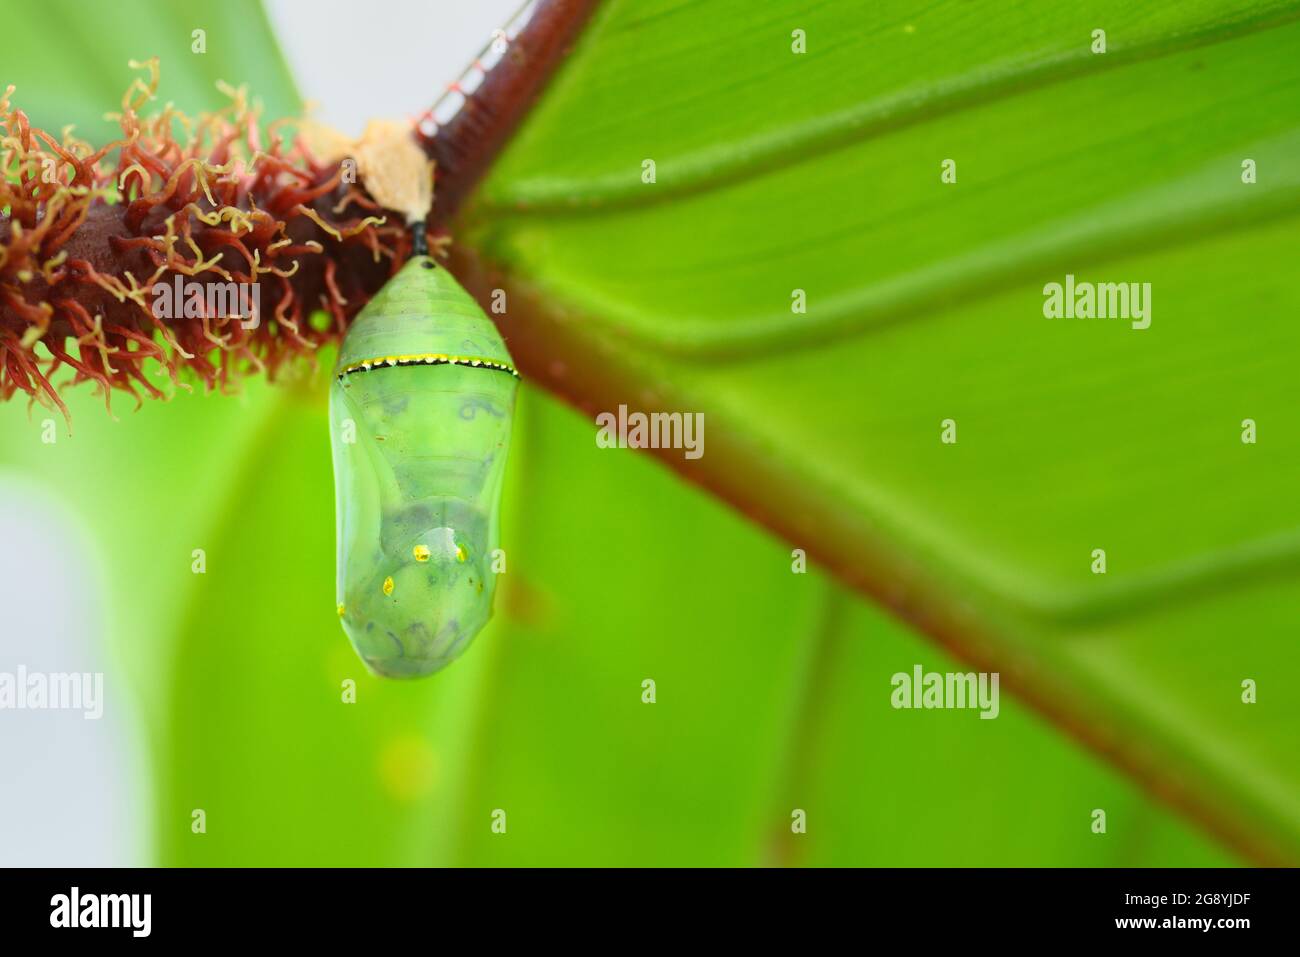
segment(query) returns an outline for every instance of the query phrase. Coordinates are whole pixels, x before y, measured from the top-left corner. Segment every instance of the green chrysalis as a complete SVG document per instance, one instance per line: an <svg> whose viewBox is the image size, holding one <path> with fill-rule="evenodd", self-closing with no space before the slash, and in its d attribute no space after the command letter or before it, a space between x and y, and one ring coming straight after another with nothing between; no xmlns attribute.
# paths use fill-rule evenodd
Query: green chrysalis
<svg viewBox="0 0 1300 957"><path fill-rule="evenodd" d="M509 442L518 375L502 338L484 312L447 271L426 255L415 255L360 312L343 341L329 400L336 496L338 614L353 646L371 671L390 678L429 675L455 659L490 618L494 593L493 555L498 543L498 511Z"/></svg>

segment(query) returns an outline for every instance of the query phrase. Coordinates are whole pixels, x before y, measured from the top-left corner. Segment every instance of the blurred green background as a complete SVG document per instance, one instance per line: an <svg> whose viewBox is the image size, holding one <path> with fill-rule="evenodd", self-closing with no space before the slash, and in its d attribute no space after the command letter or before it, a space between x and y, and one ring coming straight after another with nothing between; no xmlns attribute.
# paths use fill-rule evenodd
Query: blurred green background
<svg viewBox="0 0 1300 957"><path fill-rule="evenodd" d="M1165 264L1107 263L1106 277L1181 277L1218 263L1222 289L1257 289L1273 310L1296 297L1267 265L1296 233L1263 209L1294 210L1297 67L1290 4L1177 4L1135 12L1116 2L1074 16L1008 2L988 18L964 4L882 4L862 30L857 5L613 3L605 4L567 67L465 215L460 235L611 336L615 367L695 397L710 423L751 423L767 452L873 485L897 511L899 562L930 564L956 597L1009 636L993 653L1038 656L1074 691L1117 709L1110 733L1143 742L1186 788L1221 786L1227 812L1286 856L1297 844L1295 706L1275 704L1296 663L1290 547L1296 450L1260 449L1256 474L1230 464L1188 483L1140 458L1135 501L1116 474L1143 448L1168 462L1178 423L1080 449L1052 435L1061 422L1112 436L1136 415L1122 389L1161 373L1171 410L1239 402L1224 413L1225 451L1182 447L1203 462L1234 454L1239 406L1267 409L1277 430L1295 421L1293 366L1295 331L1256 322L1268 355L1221 363L1227 382L1181 375L1195 358L1217 362L1238 303L1191 288L1158 300L1157 325L1185 298L1193 341L1164 332L1169 349L1058 328L1028 337L1006 317L1039 309L1039 279L971 306L960 294L1006 271L1033 275L1039 251L1111 242L1126 256L1185 224L1171 209L1235 225ZM457 664L429 680L399 684L369 677L349 648L334 611L334 524L323 373L281 386L250 380L240 396L185 395L110 418L84 389L67 395L76 431L49 447L21 400L0 407L0 482L36 481L60 498L94 538L108 598L104 633L116 671L132 691L151 776L139 808L148 859L170 865L1220 865L1244 860L1005 692L994 722L969 711L893 711L888 696L895 671L968 669L817 568L794 576L788 544L641 454L597 449L591 419L524 383L503 510L507 565L494 620ZM37 124L99 138L129 78L127 58L162 57L162 98L191 112L220 105L216 79L250 84L274 117L297 111L300 99L263 12L247 2L108 9L62 2L20 5L0 77ZM1240 530L1284 535L1282 573L1202 604L1199 590L1099 599L1129 610L1096 626L1075 606L1063 539L1086 557L1099 527L1150 572L1231 545ZM1031 132L1058 144L1074 129L1101 182L1026 160L1007 185L972 162L967 206L944 210L901 172L911 139L925 139L927 188L954 144L980 145L1004 165ZM1133 103L1109 126L1094 111L1133 86L1166 96L1187 83L1150 65L1187 47L1217 97L1231 79L1258 109L1225 113L1220 127L1153 137ZM1245 235L1202 168L1245 141L1291 156L1250 215L1268 223ZM857 338L786 356L793 334L778 315L801 284L840 305L804 331ZM937 463L939 419L956 406L989 435L949 474ZM1170 534L1213 482L1273 504L1213 501L1209 538L1185 542ZM863 336L894 295L945 320ZM1090 75L1077 56L1094 21L1111 27L1118 64ZM1024 95L1070 102L1077 123L1046 132L1030 125L1053 107L997 99L1042 84ZM797 81L767 65L789 55L791 24L811 31L807 74ZM1278 694L1241 718L1239 677L1259 674ZM635 195L643 156L659 156L660 199ZM907 519L919 509L951 534L922 547ZM880 39L938 32L944 44L921 55ZM1191 700L1205 702L1204 727L1171 732ZM899 119L919 89L938 91L919 118ZM190 54L190 29L208 30L208 54ZM1107 810L1107 834L1091 832L1092 809ZM206 550L207 573L191 573L192 549ZM569 213L566 196L609 212ZM807 812L807 833L791 833L792 810ZM194 808L206 811L207 833L191 833ZM881 181L861 205L846 190ZM641 703L644 679L656 681L657 703ZM344 680L357 681L356 704L341 701ZM507 812L506 834L491 830L494 809Z"/></svg>

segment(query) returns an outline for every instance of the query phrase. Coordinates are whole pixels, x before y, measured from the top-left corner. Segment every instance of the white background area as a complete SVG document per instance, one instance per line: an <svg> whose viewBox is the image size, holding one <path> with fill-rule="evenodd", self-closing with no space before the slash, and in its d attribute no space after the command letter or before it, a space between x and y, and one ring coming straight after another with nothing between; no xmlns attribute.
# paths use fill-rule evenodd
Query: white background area
<svg viewBox="0 0 1300 957"><path fill-rule="evenodd" d="M491 37L493 30L504 26L524 0L382 0L373 3L353 0L265 0L267 12L303 97L315 103L314 117L352 136L360 135L368 118L412 119L427 109L448 84L457 79Z"/></svg>

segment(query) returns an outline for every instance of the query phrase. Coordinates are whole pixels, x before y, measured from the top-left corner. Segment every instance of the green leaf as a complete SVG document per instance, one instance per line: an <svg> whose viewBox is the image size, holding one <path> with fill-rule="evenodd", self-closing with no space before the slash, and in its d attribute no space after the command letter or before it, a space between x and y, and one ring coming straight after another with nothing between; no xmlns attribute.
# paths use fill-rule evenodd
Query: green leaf
<svg viewBox="0 0 1300 957"><path fill-rule="evenodd" d="M591 408L644 407L705 412L709 445L702 461L676 464L965 655L991 664L1043 710L1252 857L1300 860L1300 705L1287 691L1297 660L1285 621L1300 584L1300 502L1292 492L1297 466L1293 257L1300 195L1300 7L1284 2L1101 3L1085 9L894 4L635 3L614 0L598 16L460 224L465 266L498 269L519 304L506 322L549 384ZM1124 320L1045 319L1043 286L1070 273L1081 281L1151 283L1152 326L1137 330ZM1241 702L1242 680L1259 682L1259 704ZM942 420L958 423L958 444L940 443ZM1258 445L1240 441L1245 418L1259 423ZM807 314L791 312L793 290L807 292ZM1107 574L1091 573L1096 548L1107 551ZM807 54L791 52L793 30L806 31ZM943 160L956 160L957 183L941 182ZM1107 53L1092 53L1093 30L1106 30ZM1243 183L1243 160L1255 160L1259 182ZM655 161L655 183L643 181L644 160ZM499 281L484 270L479 291Z"/></svg>
<svg viewBox="0 0 1300 957"><path fill-rule="evenodd" d="M4 82L17 86L13 101L36 123L55 133L74 123L79 137L99 143L120 135L120 128L103 114L119 111L123 93L137 74L127 63L159 56L161 76L157 107L169 101L190 114L221 107L229 103L216 84L247 85L250 93L264 104L268 118L295 113L300 101L260 4L250 0L206 0L183 4L149 4L137 0L115 5L84 4L71 0L46 0L29 4L31 14L9 17L5 27ZM193 53L195 29L205 31L205 53Z"/></svg>
<svg viewBox="0 0 1300 957"><path fill-rule="evenodd" d="M82 517L96 540L111 592L113 647L142 697L142 726L154 749L156 849L164 864L276 864L1231 863L1229 859L1096 758L1005 696L996 722L963 711L897 712L887 705L891 674L914 667L953 671L954 659L818 572L790 574L790 547L638 453L597 449L592 422L524 384L503 511L509 564L494 620L455 666L423 682L385 682L364 675L334 616L334 523L322 377L293 387L248 382L244 396L187 395L108 418L85 389L68 393L76 431L43 445L40 419L15 401L0 408L0 465L35 476ZM905 493L939 486L952 512L966 514L952 490L998 463L969 433L1008 443L1004 412L1018 401L983 389L986 427L970 429L925 349L896 369L888 352L926 324L900 323L860 349L880 356L865 374L809 350L803 371L758 348L746 362L668 359L669 339L691 349L692 332L636 346L601 331L616 313L578 305L578 292L612 280L610 307L643 314L648 336L681 314L644 298L656 290L713 305L696 317L727 324L726 303L757 290L719 285L712 270L732 258L747 283L763 271L744 272L745 230L777 218L767 270L789 253L781 240L810 224L791 198L709 200L725 181L740 190L749 174L731 173L674 195L667 206L691 202L672 250L646 240L638 263L596 243L640 244L654 207L609 207L620 228L587 234L600 222L541 210L522 217L493 204L550 176L599 184L623 151L639 189L640 160L676 136L744 165L728 144L760 136L779 144L783 113L833 116L890 87L890 71L862 60L863 42L842 7L826 4L804 17L818 87L796 85L764 51L788 52L789 19L782 10L715 3L706 22L693 11L611 3L483 196L474 236L515 252L517 284L574 283L553 305L583 316L575 341L599 344L600 355L565 354L551 371L578 378L627 373L618 395L639 403L643 386L709 415L705 458L740 485L762 486L769 515L817 515L822 494L846 541L858 542L864 515L912 521ZM130 78L124 60L162 54L162 98L190 111L220 104L214 80L247 81L274 117L294 110L297 101L256 6L230 2L198 6L115 5L113 17L62 2L15 23L4 69L35 121L55 129L74 120L88 137ZM1071 682L1114 688L1214 689L1191 655L1172 665L1142 613L1095 641L1059 635ZM931 62L971 75L991 50L1013 63L1028 38L1016 19L996 30L973 12L958 19L974 36ZM960 417L963 471L947 485L933 470L953 467L907 426L936 437L938 413ZM1251 728L1215 723L1227 754L1249 759L1269 744ZM917 550L900 537L885 554L942 571L944 550ZM1279 749L1291 717L1267 699L1239 721L1273 720ZM552 124L567 114L575 130L605 128L580 151ZM1215 637L1195 605L1177 605L1178 627ZM515 295L502 331L522 345L530 334ZM1089 833L1091 808L1108 808L1112 839ZM673 132L673 113L694 102L708 114ZM535 239L552 245L534 251L547 274L529 272L520 253ZM928 61L894 50L894 79ZM208 54L188 52L193 28L209 29ZM827 282L854 278L858 262L822 270ZM1023 632L1024 661L1040 654L1040 634ZM605 81L581 81L593 57L605 62ZM829 61L815 43L840 18ZM1239 640L1233 646L1251 667L1270 665ZM975 594L968 577L952 572L952 595ZM793 809L808 812L808 834L790 833ZM1051 16L1034 11L1035 37L1052 35ZM932 355L976 340L949 332ZM1118 668L1163 668L1144 684ZM1150 36L1174 16L1143 13ZM1121 714L1116 727L1150 729L1150 721ZM508 812L507 834L490 830L494 809ZM714 113L723 92L749 106ZM191 549L202 547L207 571L191 573ZM193 809L205 810L207 833L192 832ZM578 245L589 242L590 268L579 272ZM644 680L656 681L656 703L642 703ZM702 55L727 65L702 78ZM664 118L649 127L629 102ZM356 679L356 704L343 701L346 679ZM894 494L861 507L853 494ZM765 160L763 182L788 160ZM809 164L835 156L824 141ZM774 315L790 294L781 278Z"/></svg>
<svg viewBox="0 0 1300 957"><path fill-rule="evenodd" d="M461 864L742 865L789 863L874 865L1232 863L1105 766L1004 696L998 720L981 720L971 711L901 712L889 707L890 676L921 662L928 670L957 670L952 659L820 574L792 574L789 548L638 453L596 448L591 420L527 390L506 540L511 559L501 617L470 655L492 651L492 685L477 725L473 776L467 786ZM1098 806L1110 809L1114 841L1090 834L1089 813ZM487 817L493 807L509 811L508 835L492 834ZM795 808L807 815L807 834L790 832ZM643 703L643 680L655 680L655 703Z"/></svg>
<svg viewBox="0 0 1300 957"><path fill-rule="evenodd" d="M163 862L188 865L411 866L444 860L454 846L472 737L464 732L478 710L489 654L474 656L438 682L392 682L370 676L345 639L335 611L333 498L327 419L319 392L315 401L282 401L232 477L221 513L215 516L206 572L177 631L178 647L165 745L158 820ZM191 824L194 809L204 811L206 832L196 835Z"/></svg>

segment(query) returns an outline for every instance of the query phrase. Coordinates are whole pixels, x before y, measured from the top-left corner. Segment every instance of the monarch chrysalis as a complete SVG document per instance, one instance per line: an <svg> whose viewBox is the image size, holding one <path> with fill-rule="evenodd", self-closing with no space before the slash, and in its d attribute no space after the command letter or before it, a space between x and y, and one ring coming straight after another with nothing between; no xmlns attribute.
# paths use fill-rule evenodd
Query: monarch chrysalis
<svg viewBox="0 0 1300 957"><path fill-rule="evenodd" d="M415 255L359 313L342 344L329 399L336 493L338 614L354 648L372 671L390 677L422 676L440 669L460 654L491 616L495 579L492 566L498 539L498 508L508 448L518 375L498 330L464 289L428 255Z"/></svg>

